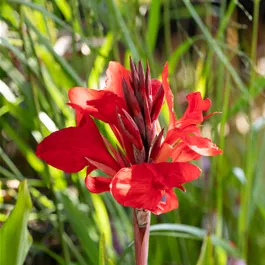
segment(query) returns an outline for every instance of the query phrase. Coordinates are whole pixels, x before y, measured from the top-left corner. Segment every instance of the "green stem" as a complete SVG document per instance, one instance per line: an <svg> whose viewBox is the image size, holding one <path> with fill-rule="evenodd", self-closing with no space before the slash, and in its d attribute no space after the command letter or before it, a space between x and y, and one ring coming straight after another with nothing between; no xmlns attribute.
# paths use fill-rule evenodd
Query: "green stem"
<svg viewBox="0 0 265 265"><path fill-rule="evenodd" d="M251 129L247 140L246 165L245 169L247 182L245 186L242 187L241 194L241 209L239 219L239 229L238 233L239 239L239 246L242 252L244 258L247 262L247 257L248 251L247 247L248 243L249 235L248 223L249 219L250 203L252 199L252 191L254 176L254 165L255 156L252 155L255 154L255 149L254 142L255 142L253 129ZM252 128L253 121L251 116L251 106L253 102L253 96L255 91L255 87L254 85L256 77L255 64L256 66L256 53L258 37L259 8L260 0L255 0L254 3L253 28L252 36L251 49L251 59L254 66L251 70L250 79L250 86L249 90L251 98L250 97L249 114L249 120L250 128Z"/></svg>
<svg viewBox="0 0 265 265"><path fill-rule="evenodd" d="M165 1L164 4L164 16L163 14L164 25L165 43L165 58L169 58L169 54L170 55L172 50L171 43L171 37L170 20L170 16L169 1Z"/></svg>
<svg viewBox="0 0 265 265"><path fill-rule="evenodd" d="M217 236L222 237L223 217L223 182L222 167L224 164L224 157L223 155L218 158L217 172L221 172L220 173L217 177L217 215L216 234ZM224 150L225 146L225 127L228 114L229 107L230 89L231 91L230 80L230 76L228 75L226 76L225 85L225 89L224 100L223 104L222 117L220 129L220 141L219 145L220 149Z"/></svg>

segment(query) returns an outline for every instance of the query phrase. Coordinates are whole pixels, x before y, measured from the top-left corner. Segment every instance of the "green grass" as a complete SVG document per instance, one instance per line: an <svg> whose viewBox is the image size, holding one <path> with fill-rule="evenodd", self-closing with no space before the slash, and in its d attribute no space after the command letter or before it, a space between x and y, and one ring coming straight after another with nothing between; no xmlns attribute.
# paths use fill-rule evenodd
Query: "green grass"
<svg viewBox="0 0 265 265"><path fill-rule="evenodd" d="M66 91L75 86L98 87L100 77L105 71L110 60L116 60L129 67L129 54L136 60L148 60L154 78L159 78L165 62L169 62L171 88L176 96L176 110L179 117L185 108L181 99L186 93L197 90L212 100L212 111L221 111L223 115L215 115L204 123L213 140L225 151L223 155L198 162L202 165L209 163L209 167L196 182L186 185L187 193L177 192L180 202L180 209L161 216L152 216L149 265L181 264L188 265L226 265L229 258L246 260L247 264L265 265L265 242L264 238L265 206L264 184L265 117L263 113L265 78L256 72L258 34L259 22L260 0L254 0L254 11L245 30L238 30L234 22L242 6L232 0L226 9L224 4L215 8L207 2L196 5L189 0L177 1L124 1L46 0L36 1L10 0L0 2L0 21L1 25L0 48L0 220L5 222L16 200L20 201L17 189L10 186L10 180L27 181L33 205L29 218L28 226L33 239L25 264L30 265L42 255L44 264L78 265L93 264L134 264L134 255L132 245L132 214L130 210L117 204L109 194L93 195L88 192L84 184L85 172L69 175L46 165L35 156L36 144L56 128L60 129L74 124L74 116L71 109L65 104L68 100ZM70 41L67 52L63 55L55 51L54 47L60 36L67 36ZM194 21L195 34L190 36L182 20ZM250 130L242 133L237 125L244 117ZM220 22L216 27L210 20L215 15ZM239 37L235 44L229 40L229 34ZM244 39L247 30L251 31L251 41ZM100 128L105 134L110 131L101 124ZM17 254L25 252L22 245ZM6 34L3 25L9 26ZM161 117L161 122L165 122L167 117Z"/></svg>

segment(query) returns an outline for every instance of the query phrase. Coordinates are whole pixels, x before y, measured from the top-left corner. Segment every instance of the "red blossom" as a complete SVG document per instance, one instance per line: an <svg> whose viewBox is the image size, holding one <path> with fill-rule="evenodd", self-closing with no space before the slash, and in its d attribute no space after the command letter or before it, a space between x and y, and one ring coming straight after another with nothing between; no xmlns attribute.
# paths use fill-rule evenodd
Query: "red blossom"
<svg viewBox="0 0 265 265"><path fill-rule="evenodd" d="M142 208L147 209L156 214L164 213L172 210L178 207L178 201L173 191L173 187L181 188L181 185L198 178L201 172L199 168L189 163L169 163L166 162L162 163L155 163L151 164L145 163L134 165L129 168L123 168L115 175L110 185L112 194L119 203L125 206L130 206L136 208Z"/></svg>
<svg viewBox="0 0 265 265"><path fill-rule="evenodd" d="M69 90L69 105L75 109L77 126L63 129L53 133L42 141L37 147L37 156L53 166L70 173L79 171L87 167L86 185L89 191L96 193L106 192L110 191L116 201L123 205L148 210L156 214L168 212L178 207L178 201L173 189L177 188L185 191L183 184L198 178L201 171L198 167L187 162L198 159L202 156L213 156L223 152L209 139L202 137L198 125L213 114L204 117L204 112L208 111L211 105L210 99L203 100L199 92L192 93L187 96L188 106L183 116L177 120L174 111L174 98L168 82L168 68L167 63L162 74L162 81L151 79L149 65L144 72L141 62L136 66L131 59L131 71L127 70L120 64L116 62L110 62L107 72L108 77L104 90L98 90L76 87ZM92 119L98 119L109 124L119 143L115 148L102 136ZM169 111L169 125L164 139L163 137L164 129L161 129L158 118L165 97ZM93 177L88 174L97 169L104 172L110 177ZM167 162L170 157L173 162Z"/></svg>
<svg viewBox="0 0 265 265"><path fill-rule="evenodd" d="M202 99L200 92L194 92L187 95L188 106L184 114L180 119L176 119L174 112L174 98L169 86L167 79L168 79L168 65L166 64L163 71L162 76L164 90L169 112L169 129L166 135L165 140L162 144L159 153L153 159L157 162L167 161L168 158L172 158L176 162L186 162L199 159L202 156L213 156L223 153L210 139L204 138L201 135L200 129L197 125L203 122L207 118L216 113L213 113L203 117L203 115L211 106L210 98Z"/></svg>

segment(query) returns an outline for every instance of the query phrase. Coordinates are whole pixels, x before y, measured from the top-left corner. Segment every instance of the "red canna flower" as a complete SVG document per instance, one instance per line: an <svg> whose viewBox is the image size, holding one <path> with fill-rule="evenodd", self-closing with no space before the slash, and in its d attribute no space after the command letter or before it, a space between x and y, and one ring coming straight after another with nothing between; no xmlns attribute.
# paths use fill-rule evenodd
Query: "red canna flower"
<svg viewBox="0 0 265 265"><path fill-rule="evenodd" d="M156 214L168 212L178 207L178 200L172 188L184 189L183 184L198 178L201 171L198 167L188 162L198 159L202 156L212 156L223 153L210 139L202 137L198 125L214 113L204 117L202 113L208 111L211 105L210 99L203 100L199 92L192 93L187 96L188 106L183 116L179 119L175 118L173 103L174 98L168 83L168 68L167 63L162 74L162 81L151 79L149 65L144 72L141 62L136 66L131 59L131 71L127 70L117 62L110 62L107 72L108 77L104 90L96 90L79 87L71 88L68 94L70 100L68 104L76 110L76 126L63 129L53 133L42 141L37 147L37 156L53 166L70 173L77 172L87 167L86 186L92 193L110 192L119 204L126 206L148 210ZM94 118L109 124L119 143L115 148L103 137L94 123ZM164 138L164 129L160 128L158 117L165 97L168 106L170 119L168 129ZM99 169L109 176L93 177L89 175L95 169ZM173 162L167 162L169 158Z"/></svg>

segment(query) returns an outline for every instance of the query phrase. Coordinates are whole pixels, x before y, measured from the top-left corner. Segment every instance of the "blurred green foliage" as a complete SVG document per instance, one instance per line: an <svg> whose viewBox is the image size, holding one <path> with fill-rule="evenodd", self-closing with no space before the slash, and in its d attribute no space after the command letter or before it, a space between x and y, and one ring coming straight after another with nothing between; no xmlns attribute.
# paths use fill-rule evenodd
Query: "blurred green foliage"
<svg viewBox="0 0 265 265"><path fill-rule="evenodd" d="M84 184L85 172L69 175L46 165L35 156L35 149L38 142L55 130L75 124L72 109L66 106L68 89L75 86L102 87L102 78L110 60L119 61L127 67L129 56L149 62L153 77L158 79L165 61L169 62L171 88L174 92L177 114L182 115L185 106L184 95L191 91L199 91L213 101L212 111L221 111L222 115L215 115L205 122L203 132L214 140L225 151L222 156L198 161L204 172L199 180L186 186L187 193L177 192L180 202L179 210L160 216L152 216L149 265L183 265L233 265L235 261L244 260L249 264L265 265L265 216L264 169L265 145L264 128L265 122L263 90L265 86L264 69L259 70L259 62L265 54L258 52L265 44L262 40L265 26L260 17L260 7L263 1L254 0L251 12L236 0L224 1L215 6L208 1L169 1L163 0L143 1L109 0L103 1L69 0L10 0L0 1L0 221L5 223L0 233L14 222L19 222L20 214L27 214L30 208L18 213L17 208L8 216L16 201L18 206L29 198L27 194L17 192L18 183L27 179L33 204L29 217L28 226L33 239L25 264L58 264L62 265L111 264L134 264L134 255L132 245L132 212L115 202L109 194L97 195L88 193ZM12 255L19 255L28 251L29 243L23 245ZM111 138L109 128L99 123L100 131ZM0 248L9 240L19 240L18 235L12 238L2 240ZM168 121L165 108L161 120L162 125ZM14 224L14 229L21 229Z"/></svg>
<svg viewBox="0 0 265 265"><path fill-rule="evenodd" d="M12 265L22 265L24 262L28 252L32 243L32 239L29 233L27 228L27 224L32 205L29 192L27 185L27 180L21 182L20 186L16 205L8 219L4 224L0 231L0 240L1 244L0 251L0 260L1 264Z"/></svg>

